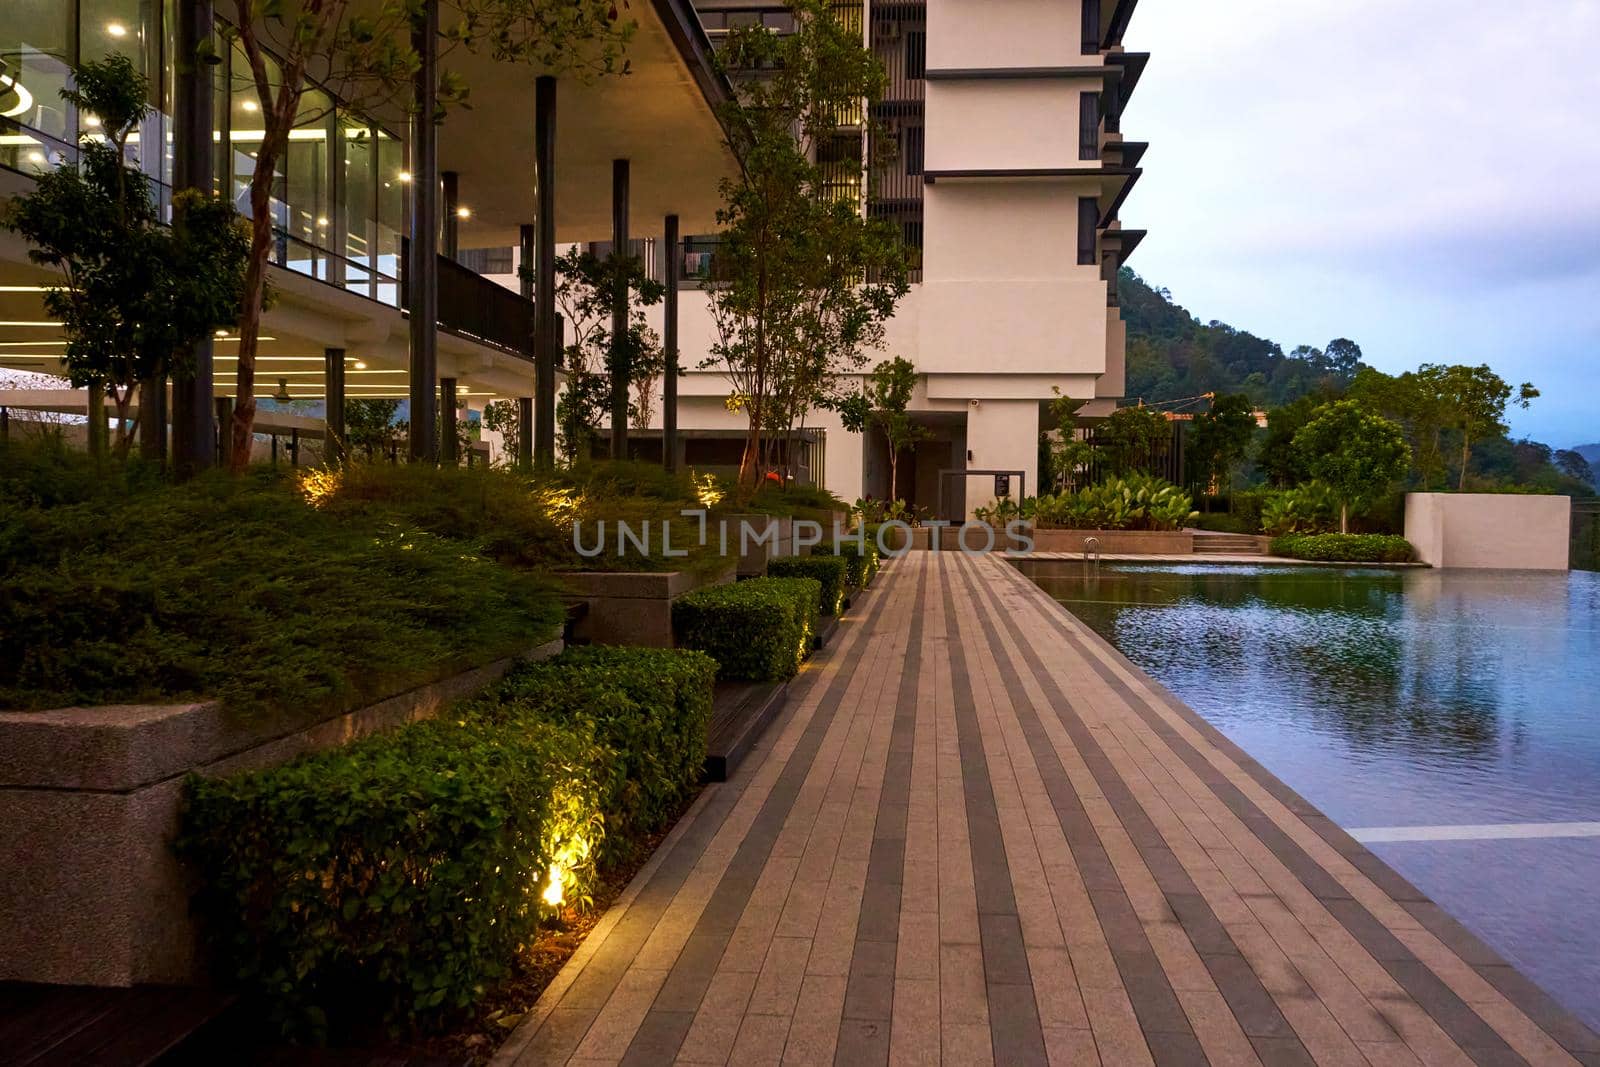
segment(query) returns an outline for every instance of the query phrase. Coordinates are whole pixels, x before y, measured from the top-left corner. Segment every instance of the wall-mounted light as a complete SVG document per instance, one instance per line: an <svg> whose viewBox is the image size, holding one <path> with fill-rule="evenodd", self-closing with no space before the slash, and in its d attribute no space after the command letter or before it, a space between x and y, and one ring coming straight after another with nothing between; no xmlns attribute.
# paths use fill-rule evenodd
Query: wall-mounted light
<svg viewBox="0 0 1600 1067"><path fill-rule="evenodd" d="M256 101L250 99L246 99L241 102L240 106L243 111L250 113L254 113L259 110L259 106Z"/></svg>
<svg viewBox="0 0 1600 1067"><path fill-rule="evenodd" d="M326 217L318 217L316 221L316 225L321 228L326 228L329 224L329 219Z"/></svg>
<svg viewBox="0 0 1600 1067"><path fill-rule="evenodd" d="M119 22L109 22L105 27L107 34L114 38L122 38L126 36L128 32L127 27Z"/></svg>
<svg viewBox="0 0 1600 1067"><path fill-rule="evenodd" d="M460 219L465 219L470 218L471 214L470 209L465 206L459 206L456 210L455 214Z"/></svg>
<svg viewBox="0 0 1600 1067"><path fill-rule="evenodd" d="M399 181L403 183L409 183L412 179L411 172L402 170L397 175Z"/></svg>
<svg viewBox="0 0 1600 1067"><path fill-rule="evenodd" d="M84 124L90 128L98 128L101 124L101 120L97 115L87 114L84 117Z"/></svg>

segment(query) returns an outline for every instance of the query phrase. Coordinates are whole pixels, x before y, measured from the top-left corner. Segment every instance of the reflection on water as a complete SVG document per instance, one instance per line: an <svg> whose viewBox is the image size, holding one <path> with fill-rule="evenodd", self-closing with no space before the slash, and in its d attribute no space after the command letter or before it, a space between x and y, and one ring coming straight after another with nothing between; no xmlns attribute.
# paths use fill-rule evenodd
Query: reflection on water
<svg viewBox="0 0 1600 1067"><path fill-rule="evenodd" d="M1346 827L1600 821L1600 573L1555 574L1280 567L1159 566L1029 562L1020 566L1033 580L1312 802ZM1600 848L1574 841L1549 841L1496 851L1494 844L1395 844L1375 850L1594 1023L1600 1018L1600 903L1576 888L1600 880ZM1515 888L1537 855L1535 872L1564 905L1518 914Z"/></svg>

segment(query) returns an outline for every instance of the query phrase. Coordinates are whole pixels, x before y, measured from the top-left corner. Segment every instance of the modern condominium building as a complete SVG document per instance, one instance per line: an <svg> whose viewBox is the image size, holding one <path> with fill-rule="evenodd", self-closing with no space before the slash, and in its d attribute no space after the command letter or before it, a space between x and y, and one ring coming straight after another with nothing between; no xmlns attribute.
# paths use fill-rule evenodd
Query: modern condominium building
<svg viewBox="0 0 1600 1067"><path fill-rule="evenodd" d="M961 518L1004 488L1014 496L1037 491L1041 417L1056 392L1086 401L1085 416L1109 410L1124 393L1124 331L1118 306L1117 277L1144 233L1122 227L1120 208L1138 178L1145 144L1123 139L1121 116L1149 56L1122 47L1135 0L868 0L834 5L841 17L855 21L888 73L888 89L874 116L894 151L861 192L864 211L898 223L911 257L912 285L873 360L899 355L914 363L920 376L912 410L929 435L900 458L897 496L943 518ZM738 417L723 408L727 385L715 371L695 370L713 335L703 302L683 302L680 422L686 461L736 463ZM817 479L844 499L889 492L887 447L877 434L846 434L826 411L813 416L810 457ZM760 21L782 33L791 19L781 3L696 0L712 41L728 28ZM844 192L861 186L861 131L845 126L823 162ZM708 252L689 242L687 273L705 269Z"/></svg>

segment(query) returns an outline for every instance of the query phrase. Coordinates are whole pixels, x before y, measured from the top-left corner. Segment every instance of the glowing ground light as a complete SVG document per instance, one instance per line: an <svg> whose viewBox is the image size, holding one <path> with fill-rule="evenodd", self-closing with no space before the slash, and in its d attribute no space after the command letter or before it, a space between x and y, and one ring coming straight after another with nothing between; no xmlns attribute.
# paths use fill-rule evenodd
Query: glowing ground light
<svg viewBox="0 0 1600 1067"><path fill-rule="evenodd" d="M331 500L339 490L342 479L340 472L336 470L308 469L299 476L298 486L306 501L314 507L319 507Z"/></svg>
<svg viewBox="0 0 1600 1067"><path fill-rule="evenodd" d="M564 889L561 869L558 863L552 863L549 868L546 885L541 895L543 902L550 907L560 907L564 902Z"/></svg>

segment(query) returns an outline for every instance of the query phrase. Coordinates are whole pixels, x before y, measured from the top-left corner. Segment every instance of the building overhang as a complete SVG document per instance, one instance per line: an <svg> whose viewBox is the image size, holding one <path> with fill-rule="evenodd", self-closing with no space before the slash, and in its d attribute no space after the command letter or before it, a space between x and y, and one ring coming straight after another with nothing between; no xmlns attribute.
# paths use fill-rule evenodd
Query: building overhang
<svg viewBox="0 0 1600 1067"><path fill-rule="evenodd" d="M1125 75L1121 66L1096 64L1092 65L1033 67L940 68L926 70L925 78L930 81L990 80L1026 80L1092 78L1108 83L1119 81Z"/></svg>
<svg viewBox="0 0 1600 1067"><path fill-rule="evenodd" d="M1106 56L1107 63L1124 71L1117 88L1122 109L1127 107L1151 57L1149 52L1118 52Z"/></svg>
<svg viewBox="0 0 1600 1067"><path fill-rule="evenodd" d="M1104 28L1102 48L1107 50L1120 46L1137 4L1138 0L1101 0L1103 13L1102 24Z"/></svg>
<svg viewBox="0 0 1600 1067"><path fill-rule="evenodd" d="M942 183L1011 181L1048 182L1093 180L1100 184L1102 209L1100 225L1105 226L1111 222L1143 172L1141 168L1109 165L1048 168L1018 168L929 170L924 172L924 182L930 185Z"/></svg>
<svg viewBox="0 0 1600 1067"><path fill-rule="evenodd" d="M737 174L737 163L726 143L719 112L732 90L715 63L712 47L689 0L647 0L628 9L639 25L627 48L629 74L557 79L555 235L559 244L610 238L612 161L630 160L630 212L635 233L656 234L666 214L678 214L682 233L714 231L721 179ZM440 128L440 168L459 174L460 201L472 214L460 223L461 248L515 246L520 225L536 219L534 112L534 83L539 71L531 66L498 62L488 55L456 53L445 58L445 65L460 72L470 87L471 108L451 111Z"/></svg>
<svg viewBox="0 0 1600 1067"><path fill-rule="evenodd" d="M1119 264L1125 265L1148 234L1147 230L1131 230L1113 229L1105 232L1101 237L1104 250L1118 252Z"/></svg>

